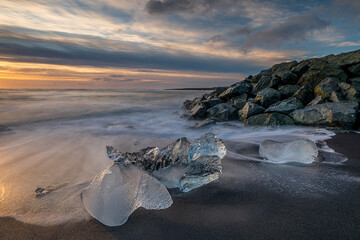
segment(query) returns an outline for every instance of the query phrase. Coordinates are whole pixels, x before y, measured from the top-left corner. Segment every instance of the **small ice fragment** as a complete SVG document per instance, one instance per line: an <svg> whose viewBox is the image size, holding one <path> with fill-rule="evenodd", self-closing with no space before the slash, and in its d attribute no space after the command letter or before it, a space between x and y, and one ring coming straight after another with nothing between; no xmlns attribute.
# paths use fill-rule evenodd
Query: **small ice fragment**
<svg viewBox="0 0 360 240"><path fill-rule="evenodd" d="M105 225L110 226L119 226L125 223L130 215L139 207L143 207L146 209L164 209L170 207L172 203L172 199L165 186L156 179L145 172L132 165L125 165L121 163L119 164L115 164L98 174L92 181L88 187L82 192L82 201L87 211L95 218Z"/></svg>
<svg viewBox="0 0 360 240"><path fill-rule="evenodd" d="M41 197L50 193L51 192L43 188L38 188L35 190L36 196L37 197Z"/></svg>
<svg viewBox="0 0 360 240"><path fill-rule="evenodd" d="M197 139L190 145L188 157L188 162L189 162L193 161L202 156L210 156L215 155L219 157L221 160L226 154L226 149L224 144L222 140L217 138L213 133L208 133Z"/></svg>
<svg viewBox="0 0 360 240"><path fill-rule="evenodd" d="M221 160L218 156L201 156L189 164L184 175L181 178L179 182L179 187L182 192L188 192L194 189L218 179L220 176L222 171Z"/></svg>
<svg viewBox="0 0 360 240"><path fill-rule="evenodd" d="M317 160L318 153L318 149L316 145L313 141L306 139L299 139L294 141L284 142L278 142L270 140L267 140L260 144L259 150L259 154L265 159L267 159L272 162L279 163L293 162L306 163L311 163Z"/></svg>

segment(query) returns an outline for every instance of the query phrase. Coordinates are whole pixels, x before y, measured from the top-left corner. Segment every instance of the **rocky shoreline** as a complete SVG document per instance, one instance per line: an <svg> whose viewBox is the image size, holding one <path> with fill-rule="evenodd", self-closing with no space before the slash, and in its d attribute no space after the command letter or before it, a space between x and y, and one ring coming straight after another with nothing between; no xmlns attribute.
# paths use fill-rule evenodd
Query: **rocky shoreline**
<svg viewBox="0 0 360 240"><path fill-rule="evenodd" d="M334 129L359 129L360 125L359 103L360 99L360 50L351 52L304 60L299 62L295 61L277 64L265 70L254 76L249 76L245 79L228 87L218 87L212 92L191 100L186 100L183 105L184 115L190 120L204 120L193 127L200 127L221 121L238 120L247 125L274 126L281 125L296 125L319 126Z"/></svg>

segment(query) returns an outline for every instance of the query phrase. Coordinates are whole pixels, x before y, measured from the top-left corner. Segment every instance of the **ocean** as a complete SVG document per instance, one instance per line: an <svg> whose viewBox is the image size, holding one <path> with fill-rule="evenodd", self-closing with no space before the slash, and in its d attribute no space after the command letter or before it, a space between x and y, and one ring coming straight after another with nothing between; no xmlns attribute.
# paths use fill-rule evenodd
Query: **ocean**
<svg viewBox="0 0 360 240"><path fill-rule="evenodd" d="M255 127L244 127L239 121L225 122L199 129L190 128L196 122L181 118L182 113L181 106L183 101L202 95L205 91L155 90L0 90L0 126L7 126L12 130L0 133L0 217L10 216L27 223L43 225L50 225L73 221L81 221L91 218L81 204L80 193L97 173L112 164L106 154L106 146L111 145L124 152L130 152L151 146L163 147L181 137L186 137L192 140L207 132L212 132L223 139L228 148L228 158L242 161L259 162L263 165L254 165L262 169L266 163L257 152L259 144L266 139L284 141L300 138L307 138L316 141L321 151L334 154L336 161L329 164L342 164L347 158L336 153L324 142L336 134L324 129L291 126L275 128ZM323 189L326 193L333 191L325 187L327 178L330 182L336 170L326 170L324 179L320 185L306 181L292 185L282 183L288 180L276 170L276 175L280 182L278 186L269 183L269 173L261 169L262 174L256 176L259 181L263 180L277 191L286 187L290 192L304 194L310 190ZM228 177L241 179L239 166L228 170L224 169L224 180ZM38 198L34 192L38 188L51 189L51 193ZM298 166L288 166L301 177L302 168ZM275 169L272 165L269 169Z"/></svg>

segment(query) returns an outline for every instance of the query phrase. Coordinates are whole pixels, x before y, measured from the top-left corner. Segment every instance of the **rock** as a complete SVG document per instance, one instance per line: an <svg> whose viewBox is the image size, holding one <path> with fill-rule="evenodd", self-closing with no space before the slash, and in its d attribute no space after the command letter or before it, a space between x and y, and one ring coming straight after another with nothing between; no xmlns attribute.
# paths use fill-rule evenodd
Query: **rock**
<svg viewBox="0 0 360 240"><path fill-rule="evenodd" d="M277 112L287 114L289 114L295 110L296 110L300 109L304 107L303 105L297 98L293 97L276 103L270 106L266 111L267 112Z"/></svg>
<svg viewBox="0 0 360 240"><path fill-rule="evenodd" d="M316 98L312 100L307 106L311 106L319 104L325 103L322 97L323 96L316 96L318 97L314 97Z"/></svg>
<svg viewBox="0 0 360 240"><path fill-rule="evenodd" d="M216 119L212 118L208 118L199 123L195 123L191 128L200 128L211 125L216 124Z"/></svg>
<svg viewBox="0 0 360 240"><path fill-rule="evenodd" d="M330 77L328 77L319 83L314 90L315 94L318 96L322 96L322 98L333 102L338 102L342 99L342 95L340 85L339 87L339 82L337 79Z"/></svg>
<svg viewBox="0 0 360 240"><path fill-rule="evenodd" d="M185 110L191 110L193 102L194 101L188 100L186 100L183 104L182 109Z"/></svg>
<svg viewBox="0 0 360 240"><path fill-rule="evenodd" d="M202 103L207 107L205 108L210 108L218 104L222 103L223 102L219 99L221 98L219 98L215 96L216 97L211 97L207 99L202 101Z"/></svg>
<svg viewBox="0 0 360 240"><path fill-rule="evenodd" d="M238 110L242 109L245 105L247 102L246 98L245 100L240 98L235 98L237 99L231 99L231 101L232 107L236 108Z"/></svg>
<svg viewBox="0 0 360 240"><path fill-rule="evenodd" d="M309 102L311 102L312 101L314 97L314 93L312 89L311 88L307 86L302 86L293 96L295 97L302 102L305 107Z"/></svg>
<svg viewBox="0 0 360 240"><path fill-rule="evenodd" d="M248 102L248 103L244 104L246 105L242 109L238 111L238 117L240 121L243 121L252 116L260 114L264 112L266 110L263 107L253 103Z"/></svg>
<svg viewBox="0 0 360 240"><path fill-rule="evenodd" d="M360 63L359 63L357 64L356 64L348 68L348 71L354 76L360 76Z"/></svg>
<svg viewBox="0 0 360 240"><path fill-rule="evenodd" d="M253 88L251 84L243 81L239 83L234 86L228 88L221 94L219 96L220 99L225 102L234 97L244 94L250 94Z"/></svg>
<svg viewBox="0 0 360 240"><path fill-rule="evenodd" d="M291 72L292 72L299 76L303 75L310 67L311 66L309 66L314 59L307 59L302 61L291 69L290 68Z"/></svg>
<svg viewBox="0 0 360 240"><path fill-rule="evenodd" d="M360 100L360 91L354 88L349 84L347 83L342 82L338 84L341 89L341 92L345 99L349 100L350 101L354 101L359 102Z"/></svg>
<svg viewBox="0 0 360 240"><path fill-rule="evenodd" d="M255 75L252 79L252 82L255 83L259 82L260 79L264 76L269 76L269 78L272 74L274 72L270 69L265 69L267 70L262 70L259 74Z"/></svg>
<svg viewBox="0 0 360 240"><path fill-rule="evenodd" d="M257 93L269 87L271 82L272 78L271 76L262 76L258 82L257 83L252 92L253 95L257 95Z"/></svg>
<svg viewBox="0 0 360 240"><path fill-rule="evenodd" d="M330 55L322 58L322 60L327 61L328 63L336 65L341 67L345 67L350 65L354 65L358 63L360 63L360 50L356 50L351 52L343 53L336 55Z"/></svg>
<svg viewBox="0 0 360 240"><path fill-rule="evenodd" d="M225 90L226 92L227 87L216 87L214 90L215 94L218 96L224 92Z"/></svg>
<svg viewBox="0 0 360 240"><path fill-rule="evenodd" d="M0 133L3 132L10 132L13 130L11 128L4 126L0 126Z"/></svg>
<svg viewBox="0 0 360 240"><path fill-rule="evenodd" d="M122 163L116 163L100 173L94 178L90 184L81 194L82 203L89 214L102 223L107 226L119 226L124 224L128 218L137 208L142 207L146 209L165 209L171 206L173 202L171 197L165 186L156 179L145 172L132 165L126 165Z"/></svg>
<svg viewBox="0 0 360 240"><path fill-rule="evenodd" d="M191 120L204 119L206 115L207 109L205 105L200 101L198 104L191 109L190 115L189 119Z"/></svg>
<svg viewBox="0 0 360 240"><path fill-rule="evenodd" d="M245 120L245 125L252 126L252 125L269 126L288 125L294 125L294 121L289 117L286 115L278 113L263 113L265 114L261 114L253 116Z"/></svg>
<svg viewBox="0 0 360 240"><path fill-rule="evenodd" d="M270 88L266 88L258 93L256 96L255 101L260 105L266 108L275 103L279 101L280 101L281 96L280 92L274 89Z"/></svg>
<svg viewBox="0 0 360 240"><path fill-rule="evenodd" d="M236 108L232 107L231 104L232 103L221 103L207 110L206 115L207 118L211 118L211 117L217 120L218 121L224 121L233 120L237 118L236 113Z"/></svg>
<svg viewBox="0 0 360 240"><path fill-rule="evenodd" d="M294 141L284 142L278 142L270 140L265 141L261 143L259 149L259 153L263 158L275 163L298 162L308 164L313 162L317 160L318 152L318 148L314 142L308 139L299 139Z"/></svg>
<svg viewBox="0 0 360 240"><path fill-rule="evenodd" d="M282 70L284 71L280 71L273 73L272 77L279 77L283 85L284 84L290 84L292 85L297 83L298 79L299 79L297 75L288 70Z"/></svg>
<svg viewBox="0 0 360 240"><path fill-rule="evenodd" d="M273 65L270 69L274 72L290 70L299 64L298 63L297 61L292 61L290 62L285 62Z"/></svg>
<svg viewBox="0 0 360 240"><path fill-rule="evenodd" d="M328 103L315 105L307 107L303 109L297 110L291 113L290 115L294 120L296 124L316 126L334 127L338 127L346 129L351 129L354 124L356 119L356 115L358 111L358 102L342 102L340 103Z"/></svg>
<svg viewBox="0 0 360 240"><path fill-rule="evenodd" d="M349 81L351 83L351 87L352 87L357 90L360 91L360 77L355 77L357 78L350 78Z"/></svg>
<svg viewBox="0 0 360 240"><path fill-rule="evenodd" d="M306 86L312 88L316 87L319 83L327 77L332 77L336 78L340 81L344 81L347 79L347 75L345 73L339 66L332 64L327 63L323 61L320 61L319 63L310 67L308 71L301 76L298 82L299 85Z"/></svg>
<svg viewBox="0 0 360 240"><path fill-rule="evenodd" d="M301 87L302 86L294 85L283 85L278 88L278 91L281 93L282 99L285 99L293 96Z"/></svg>

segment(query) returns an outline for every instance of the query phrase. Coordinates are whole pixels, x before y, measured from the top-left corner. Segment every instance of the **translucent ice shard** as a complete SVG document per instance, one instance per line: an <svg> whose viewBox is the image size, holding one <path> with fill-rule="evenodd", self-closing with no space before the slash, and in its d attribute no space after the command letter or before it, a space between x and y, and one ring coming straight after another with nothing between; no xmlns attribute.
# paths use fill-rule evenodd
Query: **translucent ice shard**
<svg viewBox="0 0 360 240"><path fill-rule="evenodd" d="M140 207L144 207L146 209L164 209L170 207L172 203L172 199L165 186L152 176L130 164L126 165L121 163L113 164L113 165L97 175L86 189L82 193L82 201L87 211L95 218L105 225L110 226L118 226L124 224L133 211Z"/></svg>
<svg viewBox="0 0 360 240"><path fill-rule="evenodd" d="M294 162L307 163L311 163L317 160L318 153L318 149L314 142L310 140L306 139L299 139L294 141L286 142L278 142L270 140L265 141L260 145L259 150L259 154L264 158L276 163Z"/></svg>
<svg viewBox="0 0 360 240"><path fill-rule="evenodd" d="M221 159L226 155L226 149L224 144L221 139L219 139L212 133L208 133L197 139L190 145L188 157L188 162L189 162L193 161L202 156L212 156L216 155L217 156Z"/></svg>
<svg viewBox="0 0 360 240"><path fill-rule="evenodd" d="M186 192L218 179L221 173L221 160L226 154L226 148L223 142L211 133L207 133L190 144L186 138L180 138L175 142L161 149L157 148L146 148L134 153L122 153L111 147L107 146L107 151L109 158L116 162L120 162L126 164L131 163L139 168L148 172L158 179L168 188L178 188L182 191Z"/></svg>
<svg viewBox="0 0 360 240"><path fill-rule="evenodd" d="M180 178L179 185L179 189L184 192L188 192L203 185L207 184L219 178L222 171L221 163L221 159L217 156L201 156L189 164L184 175Z"/></svg>

